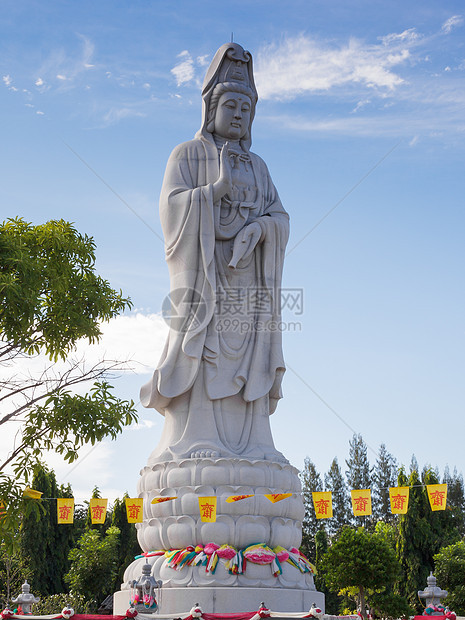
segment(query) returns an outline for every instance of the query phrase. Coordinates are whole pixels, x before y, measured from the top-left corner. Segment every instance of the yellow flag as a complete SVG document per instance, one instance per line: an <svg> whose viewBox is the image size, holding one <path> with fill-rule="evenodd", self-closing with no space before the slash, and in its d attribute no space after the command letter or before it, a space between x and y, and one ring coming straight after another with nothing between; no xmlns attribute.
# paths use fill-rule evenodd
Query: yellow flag
<svg viewBox="0 0 465 620"><path fill-rule="evenodd" d="M143 522L143 498L126 498L125 501L126 505L127 517L128 523L139 523Z"/></svg>
<svg viewBox="0 0 465 620"><path fill-rule="evenodd" d="M287 498L292 496L292 493L278 493L276 494L265 494L266 498L273 503L275 503L283 500Z"/></svg>
<svg viewBox="0 0 465 620"><path fill-rule="evenodd" d="M389 489L391 511L392 514L406 514L408 509L409 497L409 487L393 487Z"/></svg>
<svg viewBox="0 0 465 620"><path fill-rule="evenodd" d="M353 512L355 516L367 516L372 514L371 493L371 489L364 489L362 490L351 490L351 496Z"/></svg>
<svg viewBox="0 0 465 620"><path fill-rule="evenodd" d="M434 485L427 485L427 491L432 511L446 510L447 490L447 484L436 484Z"/></svg>
<svg viewBox="0 0 465 620"><path fill-rule="evenodd" d="M103 524L105 523L107 508L108 499L92 498L90 501L89 508L91 516L91 520L92 524Z"/></svg>
<svg viewBox="0 0 465 620"><path fill-rule="evenodd" d="M58 524L72 524L74 517L74 498L57 498L57 518Z"/></svg>
<svg viewBox="0 0 465 620"><path fill-rule="evenodd" d="M151 504L156 504L161 503L172 500L177 499L177 496L171 496L169 497L156 497L152 499Z"/></svg>
<svg viewBox="0 0 465 620"><path fill-rule="evenodd" d="M32 489L28 486L27 485L23 492L23 495L30 498L35 499L40 499L43 494L42 492Z"/></svg>
<svg viewBox="0 0 465 620"><path fill-rule="evenodd" d="M247 498L254 497L254 495L252 494L246 494L244 495L237 495L229 496L226 500L227 503L231 503L239 501Z"/></svg>
<svg viewBox="0 0 465 620"><path fill-rule="evenodd" d="M313 492L312 495L313 503L317 519L328 518L333 517L332 500L332 492Z"/></svg>
<svg viewBox="0 0 465 620"><path fill-rule="evenodd" d="M217 500L216 496L204 496L204 497L198 497L201 522L216 522L216 518Z"/></svg>

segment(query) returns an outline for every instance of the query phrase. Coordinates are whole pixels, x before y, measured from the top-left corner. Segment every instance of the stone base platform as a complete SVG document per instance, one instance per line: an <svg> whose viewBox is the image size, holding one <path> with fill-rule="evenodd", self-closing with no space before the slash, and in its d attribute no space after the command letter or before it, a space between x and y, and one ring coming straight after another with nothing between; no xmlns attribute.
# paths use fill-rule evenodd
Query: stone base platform
<svg viewBox="0 0 465 620"><path fill-rule="evenodd" d="M324 611L324 594L315 590L284 588L212 587L175 587L162 590L161 601L159 601L159 614L173 614L173 617L188 613L197 602L205 613L221 613L252 612L258 610L262 601L271 611L292 612L308 612L313 603ZM130 590L123 590L114 594L114 615L125 615L129 605Z"/></svg>

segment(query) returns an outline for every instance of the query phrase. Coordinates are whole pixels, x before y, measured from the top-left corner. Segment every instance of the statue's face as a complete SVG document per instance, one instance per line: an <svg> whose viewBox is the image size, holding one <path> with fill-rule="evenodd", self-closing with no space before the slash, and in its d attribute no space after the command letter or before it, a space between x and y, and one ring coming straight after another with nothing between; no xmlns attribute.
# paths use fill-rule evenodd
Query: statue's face
<svg viewBox="0 0 465 620"><path fill-rule="evenodd" d="M234 92L228 92L222 94L219 99L216 112L214 133L225 139L239 140L245 136L249 128L251 111L251 101L248 96Z"/></svg>

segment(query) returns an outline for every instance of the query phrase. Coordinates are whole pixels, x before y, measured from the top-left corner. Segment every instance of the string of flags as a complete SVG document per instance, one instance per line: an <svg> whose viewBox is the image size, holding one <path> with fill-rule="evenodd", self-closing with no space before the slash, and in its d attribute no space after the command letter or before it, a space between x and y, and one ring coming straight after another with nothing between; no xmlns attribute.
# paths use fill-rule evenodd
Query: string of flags
<svg viewBox="0 0 465 620"><path fill-rule="evenodd" d="M371 489L351 490L351 500L353 515L358 516L370 516L372 512ZM317 519L333 518L332 492L328 491L312 492L313 505ZM406 514L408 510L410 487L389 487L390 506L392 514ZM438 484L426 485L430 506L432 511L446 510L447 492L447 484ZM216 522L218 496L198 496L200 519L204 522ZM72 524L74 519L75 498L56 498L57 504L57 518L58 524ZM92 498L89 502L89 510L92 524L104 524L107 512L108 499ZM143 498L125 498L126 512L128 523L139 523L143 521ZM233 495L226 498L226 503L232 503L256 497L266 497L271 503L276 503L298 494L290 493L260 494L249 494ZM152 499L151 504L155 505L178 499L178 496L160 496ZM41 499L42 493L26 486L24 496L36 499ZM0 499L0 520L6 505Z"/></svg>
<svg viewBox="0 0 465 620"><path fill-rule="evenodd" d="M351 490L351 495L352 511L355 516L370 516L372 513L371 489L362 489L360 490ZM406 514L408 510L409 498L409 487L390 487L389 491L391 514ZM312 498L316 516L317 519L330 518L333 516L332 498L332 492L312 492ZM447 483L441 484L426 485L427 492L430 505L432 511L446 510L447 490Z"/></svg>

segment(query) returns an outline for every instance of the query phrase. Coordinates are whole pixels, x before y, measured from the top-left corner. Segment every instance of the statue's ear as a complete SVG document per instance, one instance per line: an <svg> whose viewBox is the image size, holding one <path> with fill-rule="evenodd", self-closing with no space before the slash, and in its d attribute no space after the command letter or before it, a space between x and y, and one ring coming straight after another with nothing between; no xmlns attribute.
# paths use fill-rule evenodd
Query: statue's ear
<svg viewBox="0 0 465 620"><path fill-rule="evenodd" d="M213 119L209 121L206 126L206 130L210 133L213 133L215 128L215 123L214 119Z"/></svg>

